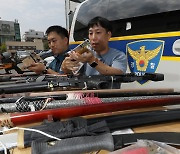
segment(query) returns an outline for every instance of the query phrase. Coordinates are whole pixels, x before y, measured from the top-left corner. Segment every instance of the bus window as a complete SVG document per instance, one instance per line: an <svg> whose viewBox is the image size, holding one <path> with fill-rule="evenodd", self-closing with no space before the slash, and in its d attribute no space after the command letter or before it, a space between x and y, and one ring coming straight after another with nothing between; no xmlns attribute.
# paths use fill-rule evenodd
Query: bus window
<svg viewBox="0 0 180 154"><path fill-rule="evenodd" d="M133 0L134 1L128 0L88 0L82 4L78 12L76 19L74 30L74 41L80 41L87 37L87 25L88 21L96 16L101 16L106 18L110 20L112 24L114 30L112 36L114 37L131 35L163 32L179 30L180 24L180 18L176 15L180 13L180 4L178 0L165 0L167 1L161 0ZM131 28L127 31L126 28L128 22L132 23L131 24Z"/></svg>
<svg viewBox="0 0 180 154"><path fill-rule="evenodd" d="M174 11L161 13L150 15L143 16L139 17L126 19L120 20L111 21L113 26L113 37L125 36L132 35L144 34L153 33L165 32L176 31L180 30L180 18L176 15L180 13L180 10L177 11ZM126 26L129 21L131 24L131 29L127 30L126 31Z"/></svg>

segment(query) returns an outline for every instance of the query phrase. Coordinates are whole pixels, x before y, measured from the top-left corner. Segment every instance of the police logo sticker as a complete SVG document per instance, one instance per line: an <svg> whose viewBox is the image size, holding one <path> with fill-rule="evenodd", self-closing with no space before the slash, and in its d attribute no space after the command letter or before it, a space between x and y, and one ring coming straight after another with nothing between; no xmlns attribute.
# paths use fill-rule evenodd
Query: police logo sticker
<svg viewBox="0 0 180 154"><path fill-rule="evenodd" d="M158 66L163 52L164 46L164 41L160 40L141 40L139 41L135 41L127 44L126 49L127 56L128 60L128 64L131 72L135 74L140 76L145 74L146 73L155 73L156 70ZM142 80L144 81L137 81L141 84L143 84L147 82L147 80Z"/></svg>

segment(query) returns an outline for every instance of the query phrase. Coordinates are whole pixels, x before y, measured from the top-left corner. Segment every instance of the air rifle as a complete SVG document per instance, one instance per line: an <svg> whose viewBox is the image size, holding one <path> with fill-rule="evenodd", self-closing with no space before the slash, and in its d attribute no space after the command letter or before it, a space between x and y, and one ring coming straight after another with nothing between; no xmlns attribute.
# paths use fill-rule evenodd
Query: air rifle
<svg viewBox="0 0 180 154"><path fill-rule="evenodd" d="M16 70L17 73L22 74L23 72L17 65L18 63L13 57L12 53L8 52L4 52L0 54L0 69L5 69L6 73L9 74L9 70L13 69Z"/></svg>
<svg viewBox="0 0 180 154"><path fill-rule="evenodd" d="M58 88L56 89L60 90L85 89L109 89L111 88L113 83L125 83L137 81L142 80L161 81L164 80L164 76L165 75L156 73L150 74L152 73L146 73L142 76L138 76L133 73L127 73L127 74L111 76L98 75L88 76L70 76L72 75L64 76L54 76L50 75L42 76L38 77L35 81L28 81L24 83L20 83L16 84L17 83L11 83L11 85L7 84L0 85L0 94L16 93L37 91L54 90L54 88Z"/></svg>
<svg viewBox="0 0 180 154"><path fill-rule="evenodd" d="M174 92L174 90L172 89L112 89L110 92L107 88L107 90L89 90L83 91L79 90L75 91L61 91L37 93L31 93L31 95L27 96L20 96L6 97L0 98L0 104L7 103L14 103L18 100L31 102L41 100L45 100L48 98L50 98L58 100L65 100L70 97L72 99L74 99L88 97L109 98L112 97L124 97L143 96L150 96L169 95L180 95L180 92Z"/></svg>
<svg viewBox="0 0 180 154"><path fill-rule="evenodd" d="M0 60L1 62L0 69L5 69L8 74L9 72L9 70L14 69L19 74L23 74L24 72L24 68L29 66L31 64L35 62L40 62L47 63L42 59L45 58L48 56L50 56L51 52L49 54L49 52L41 54L37 54L33 51L17 51L15 52L5 52L1 54L0 55ZM23 68L21 68L17 65L21 63L23 64Z"/></svg>
<svg viewBox="0 0 180 154"><path fill-rule="evenodd" d="M50 50L46 52L42 52L38 54L35 53L35 51L21 51L17 50L16 52L5 52L1 54L0 55L0 59L2 63L0 66L0 69L5 69L8 74L9 74L9 70L14 69L16 70L18 74L22 74L26 71L23 71L28 68L31 64L36 63L43 63L46 65L47 62L46 62L45 58L52 56L53 56L53 54ZM88 39L86 39L86 40L73 49L73 51L75 51L81 54L83 53L91 50L91 46ZM22 63L23 65L24 66L20 68L17 64L19 64ZM70 50L67 54L66 52L66 56L68 56L69 52L71 52Z"/></svg>

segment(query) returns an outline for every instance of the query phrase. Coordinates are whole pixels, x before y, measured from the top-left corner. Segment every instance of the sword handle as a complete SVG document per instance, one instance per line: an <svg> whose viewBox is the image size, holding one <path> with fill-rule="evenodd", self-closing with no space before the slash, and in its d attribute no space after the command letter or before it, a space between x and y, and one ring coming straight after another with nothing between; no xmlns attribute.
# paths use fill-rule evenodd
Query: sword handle
<svg viewBox="0 0 180 154"><path fill-rule="evenodd" d="M89 152L102 150L113 151L114 149L114 144L112 135L109 133L105 134L96 136L87 136L70 138L66 139L62 139L61 141L56 141L49 143L39 142L33 141L31 146L32 148L32 154L72 154L72 153L75 154L85 153Z"/></svg>

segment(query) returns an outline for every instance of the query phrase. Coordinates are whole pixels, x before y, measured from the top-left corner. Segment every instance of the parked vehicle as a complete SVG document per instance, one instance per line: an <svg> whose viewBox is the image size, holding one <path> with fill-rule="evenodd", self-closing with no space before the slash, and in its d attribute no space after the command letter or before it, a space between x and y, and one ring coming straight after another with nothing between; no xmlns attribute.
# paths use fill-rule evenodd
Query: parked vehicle
<svg viewBox="0 0 180 154"><path fill-rule="evenodd" d="M128 68L127 72L133 72L137 74L141 75L147 72L150 73L163 73L165 77L164 82L159 82L145 81L132 83L128 84L126 83L122 84L122 88L173 88L176 90L180 89L180 69L178 69L178 65L180 65L180 19L178 15L180 12L180 4L178 0L143 0L145 1L137 0L132 1L130 0L86 0L76 7L70 29L70 36L71 48L73 48L83 40L88 37L87 30L87 24L89 20L96 16L100 16L105 17L111 21L114 30L109 45L114 48L116 48L126 53L128 60Z"/></svg>

